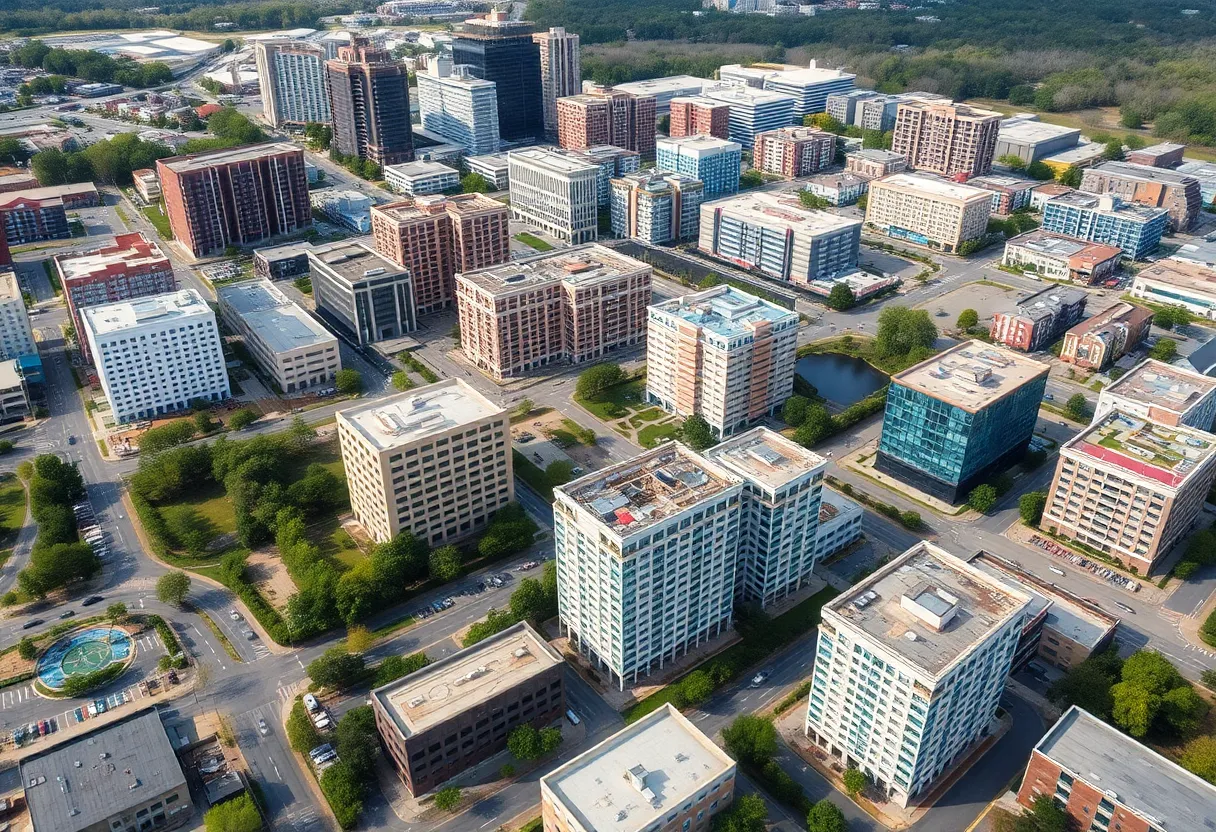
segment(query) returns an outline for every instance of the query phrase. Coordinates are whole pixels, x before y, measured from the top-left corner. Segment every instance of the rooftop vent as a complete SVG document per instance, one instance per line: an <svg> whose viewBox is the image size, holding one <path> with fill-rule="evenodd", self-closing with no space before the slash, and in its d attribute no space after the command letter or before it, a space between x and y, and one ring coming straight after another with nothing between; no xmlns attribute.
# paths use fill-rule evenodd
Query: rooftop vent
<svg viewBox="0 0 1216 832"><path fill-rule="evenodd" d="M408 701L409 708L415 708L422 704L426 701L424 697L416 697Z"/></svg>
<svg viewBox="0 0 1216 832"><path fill-rule="evenodd" d="M382 267L364 270L363 277L371 277L380 275L385 273L386 269Z"/></svg>
<svg viewBox="0 0 1216 832"><path fill-rule="evenodd" d="M643 765L639 764L628 769L626 775L633 787L640 792L646 790L646 779L649 773Z"/></svg>
<svg viewBox="0 0 1216 832"><path fill-rule="evenodd" d="M128 787L129 791L132 791L136 789L141 786L141 782L138 778L131 782Z"/></svg>
<svg viewBox="0 0 1216 832"><path fill-rule="evenodd" d="M514 651L513 652L513 656L516 658L522 658L530 655L530 652L526 646L522 646Z"/></svg>
<svg viewBox="0 0 1216 832"><path fill-rule="evenodd" d="M915 587L912 591L903 595L900 601L901 608L912 614L921 622L940 632L955 618L958 612L960 599L940 587L924 582Z"/></svg>

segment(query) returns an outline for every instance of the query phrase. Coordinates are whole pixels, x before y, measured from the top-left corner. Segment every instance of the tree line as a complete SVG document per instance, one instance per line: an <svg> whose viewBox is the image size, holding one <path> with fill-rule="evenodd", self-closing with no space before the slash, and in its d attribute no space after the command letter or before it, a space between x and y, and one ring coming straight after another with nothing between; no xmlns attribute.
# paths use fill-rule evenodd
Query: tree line
<svg viewBox="0 0 1216 832"><path fill-rule="evenodd" d="M171 82L173 77L170 67L163 62L155 61L140 63L130 58L121 56L117 58L91 50L72 50L47 46L44 42L35 39L7 53L8 60L13 65L31 68L40 68L55 76L78 78L93 82L117 83L124 86L144 88L157 86Z"/></svg>
<svg viewBox="0 0 1216 832"><path fill-rule="evenodd" d="M45 32L166 28L209 32L217 22L230 22L235 30L261 30L303 27L322 28L320 17L353 12L359 6L347 0L281 0L273 2L237 3L200 1L163 3L159 4L160 13L148 14L136 11L143 3L130 0L99 2L92 0L52 0L45 2L26 0L11 0L0 13L0 31L11 31L20 35L31 35Z"/></svg>
<svg viewBox="0 0 1216 832"><path fill-rule="evenodd" d="M43 598L50 592L92 577L101 569L101 563L89 545L80 541L73 505L85 497L84 481L76 467L53 454L44 454L19 466L18 474L28 484L30 512L38 527L38 533L31 551L29 565L20 571L17 577L20 594L12 590L3 597L4 605L17 604L23 594L28 599Z"/></svg>

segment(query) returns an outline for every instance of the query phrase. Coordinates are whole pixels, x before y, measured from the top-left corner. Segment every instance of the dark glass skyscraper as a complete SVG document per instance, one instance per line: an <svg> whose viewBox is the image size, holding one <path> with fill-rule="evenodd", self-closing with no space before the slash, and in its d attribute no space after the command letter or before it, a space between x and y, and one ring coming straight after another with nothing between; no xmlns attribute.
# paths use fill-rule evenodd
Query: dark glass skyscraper
<svg viewBox="0 0 1216 832"><path fill-rule="evenodd" d="M355 155L383 166L414 161L412 130L409 115L408 73L403 65L391 59L387 52L373 48L365 38L354 37L350 46L339 48L339 57L326 63L333 127L333 143L338 152L348 156Z"/></svg>
<svg viewBox="0 0 1216 832"><path fill-rule="evenodd" d="M532 40L532 24L525 21L510 21L504 12L492 12L486 17L466 21L461 32L453 35L453 65L469 65L474 77L494 82L496 86L500 136L504 141L515 142L544 137L544 118L539 46Z"/></svg>

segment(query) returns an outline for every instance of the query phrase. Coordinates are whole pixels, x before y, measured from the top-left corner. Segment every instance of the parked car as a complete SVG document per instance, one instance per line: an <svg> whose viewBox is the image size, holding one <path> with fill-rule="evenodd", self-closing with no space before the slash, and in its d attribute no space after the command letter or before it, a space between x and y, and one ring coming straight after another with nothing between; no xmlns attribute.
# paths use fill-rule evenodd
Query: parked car
<svg viewBox="0 0 1216 832"><path fill-rule="evenodd" d="M579 725L581 721L577 714L572 710L568 709L566 712L566 716L570 723L575 726Z"/></svg>
<svg viewBox="0 0 1216 832"><path fill-rule="evenodd" d="M100 602L105 598L99 595L95 595L87 598L82 602L82 606L86 607L91 606Z"/></svg>
<svg viewBox="0 0 1216 832"><path fill-rule="evenodd" d="M72 445L76 444L76 438L73 434L68 437L68 445Z"/></svg>
<svg viewBox="0 0 1216 832"><path fill-rule="evenodd" d="M42 619L34 618L36 619L31 619L22 625L22 629L26 630L44 623Z"/></svg>
<svg viewBox="0 0 1216 832"><path fill-rule="evenodd" d="M306 693L303 697L303 701L308 711L314 713L318 711L321 707L319 702L314 695L310 693Z"/></svg>
<svg viewBox="0 0 1216 832"><path fill-rule="evenodd" d="M316 759L318 757L322 756L327 753L333 751L332 745L328 743L312 748L309 753L310 758Z"/></svg>

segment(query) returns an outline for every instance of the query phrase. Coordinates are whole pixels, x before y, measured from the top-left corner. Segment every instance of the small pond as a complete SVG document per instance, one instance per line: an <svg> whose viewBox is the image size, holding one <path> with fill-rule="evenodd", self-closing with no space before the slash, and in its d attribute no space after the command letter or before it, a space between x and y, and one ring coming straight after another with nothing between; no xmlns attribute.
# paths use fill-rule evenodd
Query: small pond
<svg viewBox="0 0 1216 832"><path fill-rule="evenodd" d="M861 359L836 353L824 353L805 356L796 362L796 373L818 389L819 395L835 404L846 407L857 402L886 385L889 380L887 376Z"/></svg>

